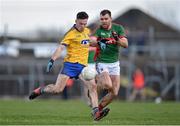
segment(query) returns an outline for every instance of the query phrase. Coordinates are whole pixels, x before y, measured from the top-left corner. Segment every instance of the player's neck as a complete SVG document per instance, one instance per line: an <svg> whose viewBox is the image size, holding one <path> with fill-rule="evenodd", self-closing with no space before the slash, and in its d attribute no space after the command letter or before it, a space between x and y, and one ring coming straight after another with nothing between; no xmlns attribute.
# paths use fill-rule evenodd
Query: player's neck
<svg viewBox="0 0 180 126"><path fill-rule="evenodd" d="M78 25L74 24L74 28L79 32L83 32L83 30L81 30L76 26Z"/></svg>
<svg viewBox="0 0 180 126"><path fill-rule="evenodd" d="M106 30L110 30L112 26L112 23L110 23L110 24L107 28L103 28Z"/></svg>
<svg viewBox="0 0 180 126"><path fill-rule="evenodd" d="M107 30L110 30L112 26L112 24L111 22Z"/></svg>

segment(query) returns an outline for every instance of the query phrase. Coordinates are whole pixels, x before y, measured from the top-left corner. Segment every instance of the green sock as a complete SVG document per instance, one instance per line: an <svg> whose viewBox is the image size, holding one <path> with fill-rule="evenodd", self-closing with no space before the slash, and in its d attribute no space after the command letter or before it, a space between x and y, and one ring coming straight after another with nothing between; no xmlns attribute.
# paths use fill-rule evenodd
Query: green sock
<svg viewBox="0 0 180 126"><path fill-rule="evenodd" d="M45 93L44 88L41 88L40 91L41 94Z"/></svg>

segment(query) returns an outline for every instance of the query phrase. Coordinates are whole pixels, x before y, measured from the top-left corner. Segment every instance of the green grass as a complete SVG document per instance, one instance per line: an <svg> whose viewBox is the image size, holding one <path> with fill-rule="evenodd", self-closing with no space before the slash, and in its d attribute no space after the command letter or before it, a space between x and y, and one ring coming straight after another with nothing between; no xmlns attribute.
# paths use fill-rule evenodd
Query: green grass
<svg viewBox="0 0 180 126"><path fill-rule="evenodd" d="M82 125L86 124L91 125L112 125L116 124L127 125L125 124L132 125L148 124L155 125L161 125L180 124L180 103L163 103L159 104L149 103L130 103L119 101L115 101L109 106L111 110L108 116L98 122L93 121L90 115L90 111L91 111L83 101L77 100L64 101L58 100L40 100L38 99L33 101L17 100L0 100L0 124L19 125L39 124L44 125L48 124L51 125L55 124L60 125L58 124L67 125L65 124L74 125Z"/></svg>

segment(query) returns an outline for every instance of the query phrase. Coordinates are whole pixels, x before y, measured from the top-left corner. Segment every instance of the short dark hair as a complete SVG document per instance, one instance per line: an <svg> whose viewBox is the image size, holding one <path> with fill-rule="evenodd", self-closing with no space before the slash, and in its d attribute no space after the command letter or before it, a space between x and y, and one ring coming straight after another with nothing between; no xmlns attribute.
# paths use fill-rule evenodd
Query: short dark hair
<svg viewBox="0 0 180 126"><path fill-rule="evenodd" d="M100 13L100 15L104 16L104 15L108 14L111 18L111 11L110 11L106 9L104 11L103 9Z"/></svg>
<svg viewBox="0 0 180 126"><path fill-rule="evenodd" d="M88 19L89 17L87 13L83 11L82 12L78 12L76 18L77 19Z"/></svg>

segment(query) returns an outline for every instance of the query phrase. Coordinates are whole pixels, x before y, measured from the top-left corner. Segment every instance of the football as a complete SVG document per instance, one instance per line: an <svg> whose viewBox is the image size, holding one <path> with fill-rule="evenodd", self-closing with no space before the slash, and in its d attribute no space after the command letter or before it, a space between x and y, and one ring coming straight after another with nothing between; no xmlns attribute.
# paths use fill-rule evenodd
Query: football
<svg viewBox="0 0 180 126"><path fill-rule="evenodd" d="M81 73L81 74L84 79L89 81L90 80L94 79L97 73L96 70L90 67L84 67Z"/></svg>

